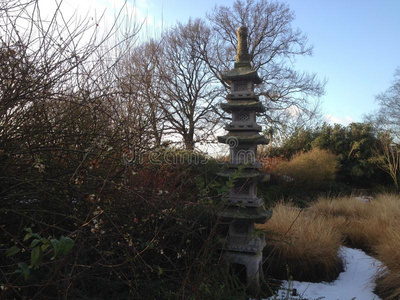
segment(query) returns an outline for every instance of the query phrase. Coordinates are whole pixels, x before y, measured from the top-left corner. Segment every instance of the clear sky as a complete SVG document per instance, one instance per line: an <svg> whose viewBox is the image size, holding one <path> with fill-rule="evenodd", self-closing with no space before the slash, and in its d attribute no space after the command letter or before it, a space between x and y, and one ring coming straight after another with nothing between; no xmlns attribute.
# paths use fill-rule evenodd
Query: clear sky
<svg viewBox="0 0 400 300"><path fill-rule="evenodd" d="M331 119L343 122L352 120L361 121L362 115L368 113L378 107L374 100L375 95L387 89L392 80L394 71L400 64L400 0L354 0L350 1L340 0L330 1L304 0L288 1L296 16L295 24L308 35L309 40L314 46L314 56L297 62L299 68L316 72L319 76L327 78L326 94L323 98L325 114L332 115Z"/></svg>
<svg viewBox="0 0 400 300"><path fill-rule="evenodd" d="M296 17L293 26L303 31L308 37L310 44L314 45L314 53L312 57L300 58L295 65L297 69L317 73L319 78L328 80L326 87L326 94L322 97L324 114L328 121L346 124L353 121L361 121L364 114L371 112L378 107L374 100L375 95L387 89L392 81L394 71L400 64L400 0L290 0L285 1L294 12ZM162 21L164 28L174 24L178 21L185 22L190 18L202 17L216 5L231 5L234 0L185 0L129 0L130 5L136 6L138 15L142 18L147 17L148 28L160 27ZM116 7L122 0L89 0L83 2L99 11L105 7ZM78 2L81 6L83 1L73 0L64 1L72 7Z"/></svg>
<svg viewBox="0 0 400 300"><path fill-rule="evenodd" d="M298 69L317 73L321 79L327 78L326 93L322 98L324 115L332 122L347 124L352 121L362 121L362 116L376 109L377 105L374 100L375 95L387 89L391 82L394 71L400 64L400 0L290 0L286 2L294 12L296 16L293 25L307 34L310 44L314 45L314 56L299 59L295 65ZM173 24L176 20L184 21L190 17L201 17L217 4L229 5L234 1L210 1L151 0L146 1L147 9L153 20L158 20L157 16L163 15L164 24Z"/></svg>

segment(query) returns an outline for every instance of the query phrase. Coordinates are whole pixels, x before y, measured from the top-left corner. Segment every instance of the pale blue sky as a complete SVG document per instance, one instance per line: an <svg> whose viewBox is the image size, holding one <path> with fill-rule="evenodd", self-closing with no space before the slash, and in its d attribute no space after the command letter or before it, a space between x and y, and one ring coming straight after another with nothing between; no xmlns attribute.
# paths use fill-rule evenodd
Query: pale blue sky
<svg viewBox="0 0 400 300"><path fill-rule="evenodd" d="M314 53L312 57L302 58L297 61L295 65L297 69L312 72L316 72L321 79L327 78L326 93L322 98L324 114L332 121L346 124L352 121L362 121L362 116L376 109L377 105L374 100L375 95L383 91L389 87L396 67L400 65L400 0L329 0L287 0L286 2L295 13L296 17L293 25L307 34L310 44L314 45ZM205 0L193 1L171 0L140 0L136 2L138 6L144 8L151 23L158 23L163 15L163 21L166 26L172 25L177 21L185 22L189 17L202 17L216 5L231 5L232 1L217 1Z"/></svg>

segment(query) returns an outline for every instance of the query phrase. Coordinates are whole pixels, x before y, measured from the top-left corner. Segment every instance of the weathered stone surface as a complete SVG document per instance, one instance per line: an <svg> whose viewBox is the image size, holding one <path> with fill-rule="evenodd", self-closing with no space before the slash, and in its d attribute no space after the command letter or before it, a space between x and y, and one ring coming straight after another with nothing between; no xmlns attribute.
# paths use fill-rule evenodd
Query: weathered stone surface
<svg viewBox="0 0 400 300"><path fill-rule="evenodd" d="M236 58L236 62L241 63L249 63L250 61L250 56L248 53L247 39L248 35L248 31L247 27L243 26L242 26L238 28L237 33L237 38L238 42L237 49Z"/></svg>
<svg viewBox="0 0 400 300"><path fill-rule="evenodd" d="M258 224L262 224L268 221L272 216L272 212L269 210L267 210L262 206L255 208L244 207L234 206L228 206L218 213L218 214L224 221L241 220L253 221L253 222Z"/></svg>
<svg viewBox="0 0 400 300"><path fill-rule="evenodd" d="M230 134L223 136L219 136L217 140L221 143L229 143L229 141L231 141L233 137L238 141L238 145L243 144L267 144L269 143L269 139L265 138L265 137L258 134L246 135L239 135L239 133L234 133L236 134Z"/></svg>
<svg viewBox="0 0 400 300"><path fill-rule="evenodd" d="M260 132L262 131L262 127L255 123L249 125L235 124L227 124L224 128L229 131L255 131Z"/></svg>
<svg viewBox="0 0 400 300"><path fill-rule="evenodd" d="M232 102L225 103L221 103L221 107L224 111L229 112L236 111L249 110L257 112L264 112L265 110L261 102L255 101L230 101Z"/></svg>
<svg viewBox="0 0 400 300"><path fill-rule="evenodd" d="M243 26L240 26L237 32L238 43L237 47L236 60L235 65L233 69L223 74L223 80L230 84L234 82L247 81L257 84L262 83L261 79L258 75L256 71L251 68L250 59L250 55L248 54L247 43L247 28Z"/></svg>
<svg viewBox="0 0 400 300"><path fill-rule="evenodd" d="M260 288L259 277L262 272L262 250L265 245L265 237L254 233L254 223L264 223L271 217L272 212L265 209L263 200L257 197L257 182L267 177L259 171L260 164L257 160L257 144L268 144L269 140L259 134L261 127L256 123L257 113L266 111L254 92L254 85L262 82L256 71L251 68L250 59L247 47L247 28L241 27L237 31L238 41L236 60L234 68L223 75L223 79L230 85L230 92L226 98L228 102L221 104L221 108L225 111L232 114L232 122L225 127L229 133L218 137L218 141L230 145L230 162L228 170L217 175L225 177L234 177L236 181L233 185L225 202L226 206L218 215L222 220L231 222L225 250L226 265L235 264L241 264L246 268L247 282L250 291L256 294Z"/></svg>
<svg viewBox="0 0 400 300"><path fill-rule="evenodd" d="M262 264L263 258L261 253L254 254L250 253L230 251L225 254L225 263L228 269L231 264L237 264L245 266L246 270L246 279L249 292L250 290L253 294L257 294L260 289L260 283L259 278L263 276L263 271Z"/></svg>
<svg viewBox="0 0 400 300"><path fill-rule="evenodd" d="M227 94L225 98L229 101L229 100L234 101L241 101L245 100L254 101L259 101L259 99L258 95L254 94L254 92L243 92L241 93L231 93Z"/></svg>
<svg viewBox="0 0 400 300"><path fill-rule="evenodd" d="M257 72L251 69L250 64L249 64L243 67L234 68L233 70L229 71L222 76L223 80L230 84L233 81L238 80L242 81L247 80L245 81L250 81L256 84L262 83L262 79L258 76Z"/></svg>
<svg viewBox="0 0 400 300"><path fill-rule="evenodd" d="M218 176L225 177L230 177L235 176L237 180L242 179L246 179L248 180L253 179L257 180L258 179L262 179L264 176L259 170L254 168L250 168L251 166L250 164L248 169L243 169L242 172L237 173L237 169L228 169L223 172L221 172L217 173Z"/></svg>

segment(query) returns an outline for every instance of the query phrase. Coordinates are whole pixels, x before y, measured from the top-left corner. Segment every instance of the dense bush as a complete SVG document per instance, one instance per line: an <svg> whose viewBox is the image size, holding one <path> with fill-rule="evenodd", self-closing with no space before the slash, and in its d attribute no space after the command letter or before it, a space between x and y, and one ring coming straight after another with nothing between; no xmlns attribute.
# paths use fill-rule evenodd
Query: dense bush
<svg viewBox="0 0 400 300"><path fill-rule="evenodd" d="M32 201L17 200L15 194L13 203L3 205L0 211L2 221L8 226L2 228L0 243L3 249L17 247L22 251L10 257L1 256L0 263L3 298L23 297L62 297L78 299L96 298L101 299L113 298L162 299L185 297L207 298L220 293L222 299L244 291L235 289L225 276L224 270L219 267L219 247L215 214L221 195L218 191L221 185L215 181L215 174L211 171L219 166L212 163L201 165L157 163L126 166L120 175L114 173L109 165L100 163L96 166L97 178L111 172L113 177L100 181L97 190L90 190L85 182L90 179L91 171L77 181L59 187L68 189L64 192L53 184L52 191L60 197L47 201L43 198L37 198ZM43 259L38 268L31 268L29 277L13 273L19 263L30 264L30 243L22 241L28 227L44 238L51 239L66 235L74 241L74 246L68 255L51 260L53 253L51 248L43 250ZM69 194L68 188L77 191Z"/></svg>
<svg viewBox="0 0 400 300"><path fill-rule="evenodd" d="M337 161L336 156L328 151L315 148L310 151L293 156L291 160L287 162L285 161L281 162L277 168L276 172L282 179L284 181L300 186L317 188L325 182L334 180L337 167Z"/></svg>
<svg viewBox="0 0 400 300"><path fill-rule="evenodd" d="M337 156L338 162L336 180L348 185L363 187L370 187L379 184L390 184L390 179L378 166L375 161L377 156L381 150L379 138L378 138L381 133L376 131L371 124L365 123L352 123L347 126L337 124L333 125L325 124L319 127L308 129L300 129L296 131L284 141L282 145L278 147L274 147L270 149L270 155L274 157L283 157L290 160L296 153L309 151L314 148L318 148L330 151Z"/></svg>

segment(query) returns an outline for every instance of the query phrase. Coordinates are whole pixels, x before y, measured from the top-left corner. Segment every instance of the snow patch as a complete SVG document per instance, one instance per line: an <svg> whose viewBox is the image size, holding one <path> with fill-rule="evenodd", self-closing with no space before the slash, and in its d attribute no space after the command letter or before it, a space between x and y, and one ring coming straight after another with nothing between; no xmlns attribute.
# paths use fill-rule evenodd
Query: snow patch
<svg viewBox="0 0 400 300"><path fill-rule="evenodd" d="M316 283L292 281L293 282L284 281L277 296L268 298L269 299L286 299L287 292L290 288L290 299L307 299L312 300L316 299L331 300L381 300L378 296L373 293L375 286L374 278L381 264L379 261L365 254L363 251L346 247L341 247L340 254L344 262L345 271L340 274L336 281L329 283L324 282ZM298 296L292 296L294 290L295 289Z"/></svg>

